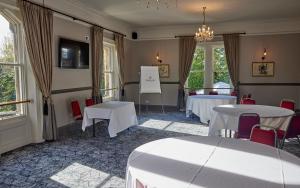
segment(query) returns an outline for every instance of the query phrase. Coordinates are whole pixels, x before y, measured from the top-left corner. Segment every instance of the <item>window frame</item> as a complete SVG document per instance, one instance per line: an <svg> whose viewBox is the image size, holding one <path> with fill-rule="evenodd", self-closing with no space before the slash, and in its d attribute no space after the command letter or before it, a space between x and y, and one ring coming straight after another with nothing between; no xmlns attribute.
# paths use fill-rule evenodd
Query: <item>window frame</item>
<svg viewBox="0 0 300 188"><path fill-rule="evenodd" d="M25 43L25 38L21 20L8 10L0 7L0 15L5 19L11 24L13 24L15 28L14 39L17 42L14 42L14 46L17 50L17 58L15 58L15 62L0 62L0 65L12 67L17 67L19 68L18 79L16 82L18 82L19 88L15 90L17 91L15 92L19 92L19 99L15 99L18 101L25 100L27 97L27 72L26 74L27 67L26 63L28 59L27 60L26 52L27 54ZM27 117L28 113L27 107L28 107L27 103L22 103L16 108L20 108L20 114L16 113L15 115L10 116L6 116L0 117L0 122L4 122L5 121L10 122L14 120L15 119L23 120Z"/></svg>
<svg viewBox="0 0 300 188"><path fill-rule="evenodd" d="M118 69L117 60L117 53L115 43L115 41L110 39L105 38L103 42L103 51L105 47L108 47L110 50L110 57L112 69L109 71L105 71L104 68L104 55L103 58L103 65L101 73L101 77L102 77L102 75L105 80L105 74L111 74L111 78L112 86L113 87L109 88L100 89L102 94L104 94L103 93L108 91L110 94L109 96L105 97L102 95L103 99L104 102L118 99L118 95L114 94L118 91L119 91L119 77L118 73L119 73ZM103 52L104 54L104 51Z"/></svg>

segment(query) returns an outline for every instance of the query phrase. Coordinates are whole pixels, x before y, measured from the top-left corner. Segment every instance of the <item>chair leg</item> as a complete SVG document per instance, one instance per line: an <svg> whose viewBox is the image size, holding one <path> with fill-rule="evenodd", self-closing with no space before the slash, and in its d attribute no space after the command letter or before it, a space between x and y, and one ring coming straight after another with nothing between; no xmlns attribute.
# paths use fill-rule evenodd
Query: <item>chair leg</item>
<svg viewBox="0 0 300 188"><path fill-rule="evenodd" d="M282 139L281 142L280 149L283 149L285 141L285 139Z"/></svg>
<svg viewBox="0 0 300 188"><path fill-rule="evenodd" d="M297 140L300 146L300 140L299 136L297 136Z"/></svg>
<svg viewBox="0 0 300 188"><path fill-rule="evenodd" d="M93 119L93 137L95 137L95 119Z"/></svg>

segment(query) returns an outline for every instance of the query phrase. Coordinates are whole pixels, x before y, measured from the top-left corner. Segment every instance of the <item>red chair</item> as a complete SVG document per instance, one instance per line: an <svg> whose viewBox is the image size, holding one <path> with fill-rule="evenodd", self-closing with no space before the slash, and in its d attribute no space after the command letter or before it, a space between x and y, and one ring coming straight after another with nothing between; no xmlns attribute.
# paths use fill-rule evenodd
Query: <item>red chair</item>
<svg viewBox="0 0 300 188"><path fill-rule="evenodd" d="M87 107L90 106L95 105L95 103L93 99L89 98L90 99L86 99L85 102L85 103Z"/></svg>
<svg viewBox="0 0 300 188"><path fill-rule="evenodd" d="M285 147L284 146L285 139L297 138L298 143L300 144L300 137L299 139L300 132L300 114L298 114L293 116L287 129L287 131L281 130L277 130L277 137L279 141L280 147L281 148Z"/></svg>
<svg viewBox="0 0 300 188"><path fill-rule="evenodd" d="M198 94L194 91L190 91L189 94L189 96L193 96Z"/></svg>
<svg viewBox="0 0 300 188"><path fill-rule="evenodd" d="M237 96L238 92L237 94L237 91L232 91L231 94L231 96Z"/></svg>
<svg viewBox="0 0 300 188"><path fill-rule="evenodd" d="M280 107L292 110L294 111L295 109L295 102L293 100L283 99L280 104Z"/></svg>
<svg viewBox="0 0 300 188"><path fill-rule="evenodd" d="M74 119L77 120L82 120L83 118L80 108L79 102L76 100L77 101L72 101L71 104L72 111Z"/></svg>
<svg viewBox="0 0 300 188"><path fill-rule="evenodd" d="M218 92L216 91L211 91L210 90L209 95L218 95Z"/></svg>
<svg viewBox="0 0 300 188"><path fill-rule="evenodd" d="M260 126L254 126L251 132L250 141L251 141L267 145L271 146L276 147L276 140L277 136L276 135L276 131L273 129L269 130L269 127L268 130L263 129L262 130Z"/></svg>
<svg viewBox="0 0 300 188"><path fill-rule="evenodd" d="M236 138L247 139L249 139L251 134L252 129L255 125L259 125L260 123L260 116L258 114L254 113L244 113L239 116L238 130L235 135Z"/></svg>
<svg viewBox="0 0 300 188"><path fill-rule="evenodd" d="M240 104L254 104L252 105L256 104L256 101L253 99L247 98L243 98L245 99L241 99Z"/></svg>

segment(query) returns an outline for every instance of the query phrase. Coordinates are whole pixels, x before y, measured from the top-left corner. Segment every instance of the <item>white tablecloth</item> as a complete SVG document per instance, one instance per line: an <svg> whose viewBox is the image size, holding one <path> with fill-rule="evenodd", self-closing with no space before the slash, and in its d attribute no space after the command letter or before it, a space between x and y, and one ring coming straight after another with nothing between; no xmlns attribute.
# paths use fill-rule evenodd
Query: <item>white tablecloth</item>
<svg viewBox="0 0 300 188"><path fill-rule="evenodd" d="M279 129L286 130L289 124L291 117L294 113L294 111L279 107L272 106L256 105L221 105L213 108L213 113L212 118L210 122L209 129L209 135L218 135L220 130L225 129L236 131L238 130L238 123L240 114L245 113L257 113L260 117L260 121L263 125L271 127L275 129Z"/></svg>
<svg viewBox="0 0 300 188"><path fill-rule="evenodd" d="M109 101L111 102L108 102L91 106L84 109L84 117L82 123L82 130L85 131L85 128L92 125L92 119L96 119L96 123L100 119L110 119L109 123L108 130L110 137L115 137L120 132L130 127L138 124L135 108L133 102L132 102L131 102Z"/></svg>
<svg viewBox="0 0 300 188"><path fill-rule="evenodd" d="M126 188L136 188L136 178L148 188L205 188L257 188L282 188L284 184L286 188L293 188L300 187L300 159L284 151L265 145L243 140L213 137L190 136L192 137L171 138L155 141L141 146L134 150L129 157L127 165L126 178Z"/></svg>
<svg viewBox="0 0 300 188"><path fill-rule="evenodd" d="M234 96L220 95L197 95L193 96L189 96L187 99L186 108L186 117L189 117L191 113L193 113L199 117L200 117L200 121L205 123L211 120L212 115L213 111L213 107L220 105L229 104L236 104L236 97Z"/></svg>

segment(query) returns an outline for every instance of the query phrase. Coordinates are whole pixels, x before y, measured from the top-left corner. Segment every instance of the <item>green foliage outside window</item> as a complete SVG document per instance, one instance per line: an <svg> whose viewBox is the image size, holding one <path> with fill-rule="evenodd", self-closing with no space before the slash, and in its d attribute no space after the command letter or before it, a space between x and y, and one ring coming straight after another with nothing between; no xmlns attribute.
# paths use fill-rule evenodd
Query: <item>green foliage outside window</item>
<svg viewBox="0 0 300 188"><path fill-rule="evenodd" d="M214 83L220 82L224 82L225 83L230 84L230 78L229 76L227 64L225 54L225 49L223 48L214 48L213 52L214 68Z"/></svg>

